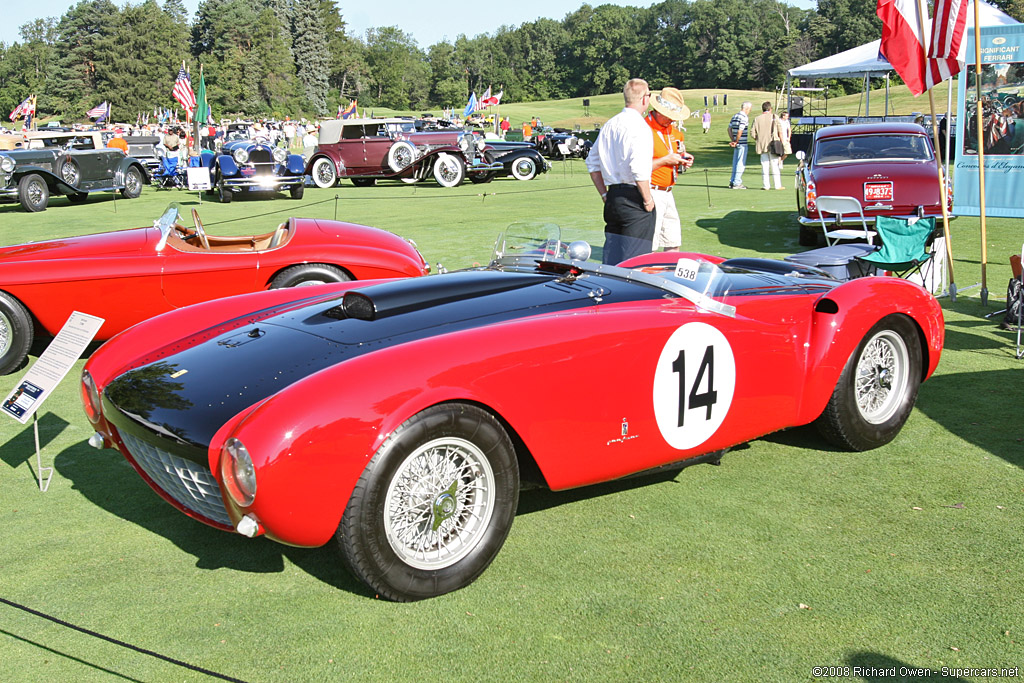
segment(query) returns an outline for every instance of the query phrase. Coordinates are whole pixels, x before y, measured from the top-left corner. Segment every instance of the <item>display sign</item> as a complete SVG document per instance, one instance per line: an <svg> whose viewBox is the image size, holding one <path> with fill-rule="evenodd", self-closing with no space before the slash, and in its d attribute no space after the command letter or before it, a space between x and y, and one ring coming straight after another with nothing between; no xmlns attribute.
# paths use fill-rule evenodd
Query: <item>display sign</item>
<svg viewBox="0 0 1024 683"><path fill-rule="evenodd" d="M186 169L188 188L190 190L208 190L212 187L209 168L203 167L189 167Z"/></svg>
<svg viewBox="0 0 1024 683"><path fill-rule="evenodd" d="M24 424L30 419L50 393L56 388L70 370L102 326L104 319L75 311L69 318L53 340L28 371L22 380L3 402L0 408L5 413Z"/></svg>
<svg viewBox="0 0 1024 683"><path fill-rule="evenodd" d="M1024 204L1020 200L1024 187L1024 94L1024 24L980 28L978 40L981 54L981 103L978 102L975 68L975 31L968 28L967 63L958 80L960 109L957 119L957 146L954 170L954 214L980 216L979 147L984 151L986 216L1024 217ZM982 140L978 140L977 116L980 108L982 123Z"/></svg>

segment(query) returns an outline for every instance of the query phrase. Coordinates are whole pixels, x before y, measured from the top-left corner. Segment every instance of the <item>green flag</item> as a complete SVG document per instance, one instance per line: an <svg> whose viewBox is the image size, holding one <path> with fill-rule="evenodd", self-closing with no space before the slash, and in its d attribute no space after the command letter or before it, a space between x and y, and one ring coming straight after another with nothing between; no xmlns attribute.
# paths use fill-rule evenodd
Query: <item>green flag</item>
<svg viewBox="0 0 1024 683"><path fill-rule="evenodd" d="M205 126L209 117L210 111L207 102L205 80L202 69L198 88L196 92L196 105L195 120Z"/></svg>

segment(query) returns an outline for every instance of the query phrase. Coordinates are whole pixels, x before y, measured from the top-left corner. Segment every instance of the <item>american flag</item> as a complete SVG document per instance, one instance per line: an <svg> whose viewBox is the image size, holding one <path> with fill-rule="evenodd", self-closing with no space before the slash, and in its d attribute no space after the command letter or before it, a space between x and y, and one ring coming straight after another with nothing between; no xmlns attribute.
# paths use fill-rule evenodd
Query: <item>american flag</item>
<svg viewBox="0 0 1024 683"><path fill-rule="evenodd" d="M930 87L954 76L963 68L964 62L961 47L967 22L968 1L964 0L935 0L932 22L926 78L926 84Z"/></svg>
<svg viewBox="0 0 1024 683"><path fill-rule="evenodd" d="M195 94L192 88L189 75L183 63L181 68L177 76L172 92L173 97L180 103L190 117L196 106L196 99Z"/></svg>
<svg viewBox="0 0 1024 683"><path fill-rule="evenodd" d="M23 115L29 115L34 114L33 98L30 96L16 107L9 115L9 120L14 121Z"/></svg>
<svg viewBox="0 0 1024 683"><path fill-rule="evenodd" d="M91 109L86 113L89 118L103 117L107 114L108 110L108 104L106 101L101 104Z"/></svg>

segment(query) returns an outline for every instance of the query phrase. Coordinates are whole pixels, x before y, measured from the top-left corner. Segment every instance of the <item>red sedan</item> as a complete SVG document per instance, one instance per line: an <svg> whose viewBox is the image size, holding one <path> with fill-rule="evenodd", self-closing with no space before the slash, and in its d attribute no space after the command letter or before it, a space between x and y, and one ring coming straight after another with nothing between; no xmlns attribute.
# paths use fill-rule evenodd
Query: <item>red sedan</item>
<svg viewBox="0 0 1024 683"><path fill-rule="evenodd" d="M817 130L808 154L796 153L799 163L796 183L801 245L814 245L823 233L821 219L816 203L817 196L850 196L861 202L867 222L873 223L876 216L911 217L942 216L935 154L931 140L920 125L905 123L879 123L830 126ZM827 213L824 223L831 225L835 223L835 217ZM951 194L946 197L951 208Z"/></svg>
<svg viewBox="0 0 1024 683"><path fill-rule="evenodd" d="M106 319L96 338L103 341L141 321L181 307L236 294L318 283L425 275L430 269L413 243L380 229L329 220L291 218L267 234L230 237L207 236L196 211L192 210L193 228L183 226L178 205L171 205L153 226L0 248L0 374L10 373L22 364L37 333L54 336L75 309Z"/></svg>

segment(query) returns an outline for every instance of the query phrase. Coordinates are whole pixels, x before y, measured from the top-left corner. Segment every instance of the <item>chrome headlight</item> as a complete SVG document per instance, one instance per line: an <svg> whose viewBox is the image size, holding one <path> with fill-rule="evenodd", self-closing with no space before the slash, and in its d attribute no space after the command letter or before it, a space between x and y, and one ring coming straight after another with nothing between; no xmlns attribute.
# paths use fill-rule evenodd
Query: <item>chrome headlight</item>
<svg viewBox="0 0 1024 683"><path fill-rule="evenodd" d="M94 424L98 423L102 413L99 392L94 380L88 370L83 370L81 377L81 397L86 414L90 422Z"/></svg>
<svg viewBox="0 0 1024 683"><path fill-rule="evenodd" d="M284 164L287 159L288 154L286 150L282 148L275 148L273 151L273 157L276 163L280 164Z"/></svg>
<svg viewBox="0 0 1024 683"><path fill-rule="evenodd" d="M0 171L5 173L9 173L13 171L16 165L15 159L5 155L0 155Z"/></svg>
<svg viewBox="0 0 1024 683"><path fill-rule="evenodd" d="M476 147L478 151L483 152L486 147L486 141L482 138L476 139Z"/></svg>
<svg viewBox="0 0 1024 683"><path fill-rule="evenodd" d="M244 164L248 161L249 157L248 151L243 148L237 148L233 151L232 156L237 164Z"/></svg>
<svg viewBox="0 0 1024 683"><path fill-rule="evenodd" d="M466 136L464 135L459 137L458 144L459 148L464 152L468 152L470 148L470 142Z"/></svg>
<svg viewBox="0 0 1024 683"><path fill-rule="evenodd" d="M255 470L250 456L244 444L238 438L232 438L227 440L221 450L220 468L222 483L233 501L240 506L247 507L253 503L256 491L256 483Z"/></svg>

